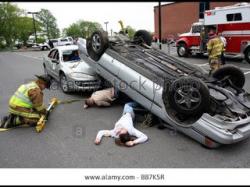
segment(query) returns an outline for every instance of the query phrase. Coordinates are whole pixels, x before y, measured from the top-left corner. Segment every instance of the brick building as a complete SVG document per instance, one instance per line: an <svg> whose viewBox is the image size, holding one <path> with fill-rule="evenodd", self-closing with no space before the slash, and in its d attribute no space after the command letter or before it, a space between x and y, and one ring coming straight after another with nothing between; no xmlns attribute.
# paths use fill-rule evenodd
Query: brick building
<svg viewBox="0 0 250 187"><path fill-rule="evenodd" d="M221 7L235 4L238 2L212 2L206 1L208 2L180 2L172 3L161 5L161 30L162 38L163 40L167 38L177 37L179 33L180 34L189 31L192 23L197 22L201 19L204 18L204 11L206 10L213 9L216 7ZM158 39L159 36L158 13L158 6L154 6L154 19L155 35Z"/></svg>

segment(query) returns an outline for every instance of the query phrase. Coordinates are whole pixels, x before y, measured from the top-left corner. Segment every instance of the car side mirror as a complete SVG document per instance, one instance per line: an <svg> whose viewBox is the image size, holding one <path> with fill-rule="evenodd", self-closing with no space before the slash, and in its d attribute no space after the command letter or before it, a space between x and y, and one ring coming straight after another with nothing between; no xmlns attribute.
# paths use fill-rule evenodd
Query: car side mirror
<svg viewBox="0 0 250 187"><path fill-rule="evenodd" d="M54 59L52 59L52 63L54 63L59 64L58 60Z"/></svg>

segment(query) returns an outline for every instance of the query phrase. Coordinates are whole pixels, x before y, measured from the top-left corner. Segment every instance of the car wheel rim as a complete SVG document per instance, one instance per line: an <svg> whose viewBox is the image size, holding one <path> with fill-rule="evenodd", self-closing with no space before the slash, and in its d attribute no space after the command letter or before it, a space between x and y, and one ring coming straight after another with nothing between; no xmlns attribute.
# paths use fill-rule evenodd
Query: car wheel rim
<svg viewBox="0 0 250 187"><path fill-rule="evenodd" d="M186 51L185 47L181 46L179 49L179 54L182 56L184 56L186 52Z"/></svg>
<svg viewBox="0 0 250 187"><path fill-rule="evenodd" d="M68 86L67 81L64 75L61 80L61 86L63 90L64 91L68 91Z"/></svg>
<svg viewBox="0 0 250 187"><path fill-rule="evenodd" d="M101 39L99 35L97 34L95 34L92 38L92 46L95 52L98 52L100 50L101 44Z"/></svg>
<svg viewBox="0 0 250 187"><path fill-rule="evenodd" d="M185 110L193 110L199 106L201 102L201 95L198 89L192 86L180 86L176 91L174 97L176 104L181 108Z"/></svg>

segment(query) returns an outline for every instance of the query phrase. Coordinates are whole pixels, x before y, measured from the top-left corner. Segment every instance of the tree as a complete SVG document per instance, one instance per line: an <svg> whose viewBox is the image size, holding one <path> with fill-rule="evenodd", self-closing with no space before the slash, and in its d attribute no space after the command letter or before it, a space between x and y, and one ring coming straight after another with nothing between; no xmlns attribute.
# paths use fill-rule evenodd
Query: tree
<svg viewBox="0 0 250 187"><path fill-rule="evenodd" d="M78 37L82 37L82 32L79 24L75 23L71 24L68 28L63 29L63 35L66 36L72 36L74 38Z"/></svg>
<svg viewBox="0 0 250 187"><path fill-rule="evenodd" d="M49 10L45 9L41 9L41 11L36 16L36 17L41 23L44 30L47 34L47 37L50 38L58 38L60 35L60 31L57 25L56 19Z"/></svg>
<svg viewBox="0 0 250 187"><path fill-rule="evenodd" d="M72 24L67 28L63 29L63 35L66 36L72 36L73 38L80 37L86 38L90 36L91 33L97 30L103 30L101 24L100 24L96 22L87 21L83 20L80 20Z"/></svg>
<svg viewBox="0 0 250 187"><path fill-rule="evenodd" d="M22 10L15 5L13 5L9 2L2 2L4 3L0 3L0 36L1 36L5 39L7 47L12 47L13 45L13 44L17 38L18 34L18 30L16 26L18 23L18 17L23 14L23 10Z"/></svg>
<svg viewBox="0 0 250 187"><path fill-rule="evenodd" d="M17 38L26 44L26 43L29 38L30 34L34 32L33 19L29 17L18 17L17 20L16 27L15 25L16 29L16 38ZM36 21L36 29L37 31L41 31L42 30L41 27L41 23Z"/></svg>
<svg viewBox="0 0 250 187"><path fill-rule="evenodd" d="M81 20L80 19L79 23L78 23L82 32L82 36L85 38L89 37L91 34L92 33L97 30L103 30L102 26L98 22L94 22Z"/></svg>

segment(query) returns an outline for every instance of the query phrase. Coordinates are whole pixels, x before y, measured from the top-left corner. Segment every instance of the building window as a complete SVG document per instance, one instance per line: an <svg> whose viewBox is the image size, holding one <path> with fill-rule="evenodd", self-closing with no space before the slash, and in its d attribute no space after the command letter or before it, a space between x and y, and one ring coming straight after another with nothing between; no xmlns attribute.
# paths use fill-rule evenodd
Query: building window
<svg viewBox="0 0 250 187"><path fill-rule="evenodd" d="M242 16L241 13L237 13L233 14L228 14L226 15L227 19L227 21L230 21L228 22L233 21L241 21L242 20Z"/></svg>
<svg viewBox="0 0 250 187"><path fill-rule="evenodd" d="M210 2L208 1L204 2L200 2L199 7L199 18L202 19L204 18L204 13L205 11L210 9Z"/></svg>

